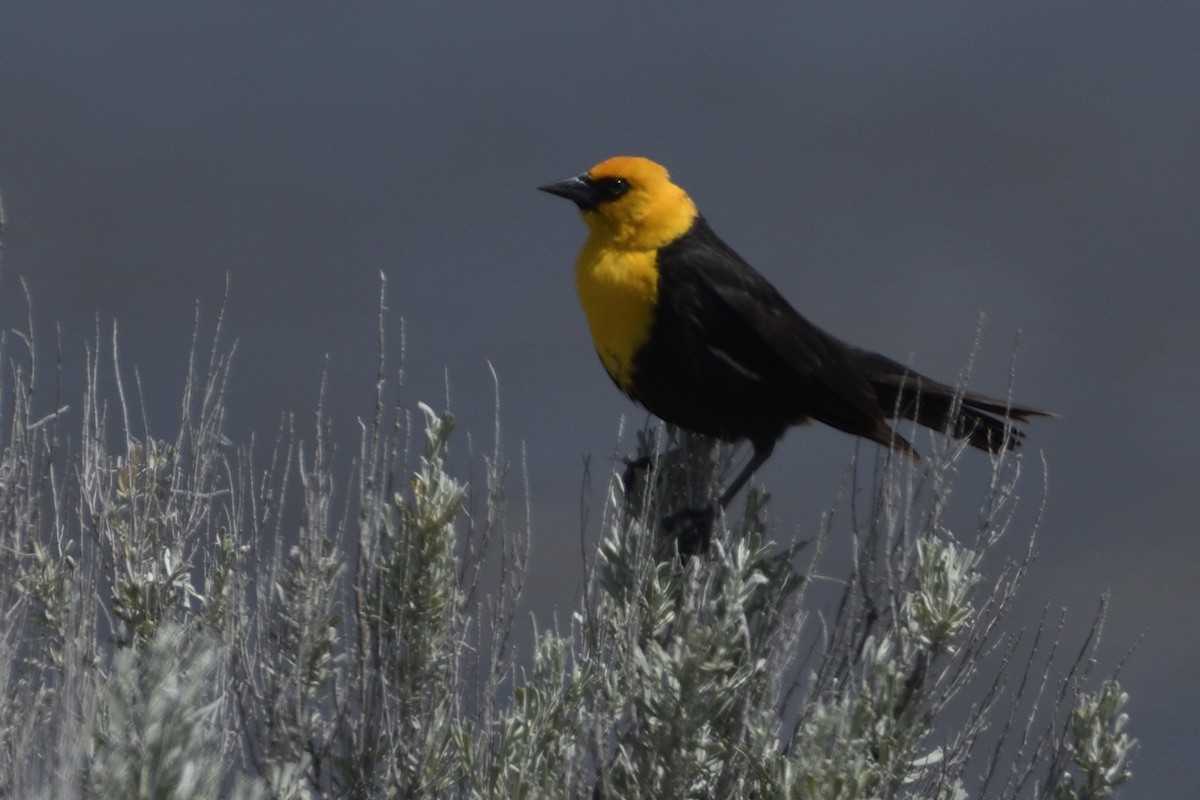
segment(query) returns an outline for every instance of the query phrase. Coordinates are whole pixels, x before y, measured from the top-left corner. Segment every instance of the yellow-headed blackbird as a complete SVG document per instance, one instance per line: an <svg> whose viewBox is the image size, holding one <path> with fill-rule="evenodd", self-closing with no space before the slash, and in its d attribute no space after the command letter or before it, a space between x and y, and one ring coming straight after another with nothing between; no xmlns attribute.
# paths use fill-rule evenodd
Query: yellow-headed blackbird
<svg viewBox="0 0 1200 800"><path fill-rule="evenodd" d="M715 234L686 192L670 180L667 169L645 158L615 156L584 173L540 188L576 203L590 232L575 265L577 288L600 359L622 392L657 416L684 429L732 441L749 440L754 454L719 499L723 509L771 452L788 427L813 419L918 458L911 444L892 430L885 420L903 417L968 440L972 446L994 452L1015 446L1023 434L1008 423L1052 413L956 389L920 375L889 358L839 341L801 316L768 281Z"/></svg>

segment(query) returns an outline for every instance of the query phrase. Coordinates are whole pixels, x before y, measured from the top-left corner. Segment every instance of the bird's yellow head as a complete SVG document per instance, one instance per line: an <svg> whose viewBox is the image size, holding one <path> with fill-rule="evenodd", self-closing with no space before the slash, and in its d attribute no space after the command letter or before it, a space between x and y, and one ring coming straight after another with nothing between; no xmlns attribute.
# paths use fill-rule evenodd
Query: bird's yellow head
<svg viewBox="0 0 1200 800"><path fill-rule="evenodd" d="M668 244L683 235L692 225L697 215L696 206L684 190L672 182L666 169L653 161L642 157L619 156L601 162L586 172L540 189L571 200L578 206L593 236L604 241L607 246L635 250L652 250Z"/></svg>

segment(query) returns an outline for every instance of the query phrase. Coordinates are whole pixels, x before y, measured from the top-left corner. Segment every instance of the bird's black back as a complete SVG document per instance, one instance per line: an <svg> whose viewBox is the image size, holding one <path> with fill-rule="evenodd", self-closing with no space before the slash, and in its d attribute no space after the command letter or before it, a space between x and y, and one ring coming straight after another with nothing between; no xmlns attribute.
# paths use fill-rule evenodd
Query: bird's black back
<svg viewBox="0 0 1200 800"><path fill-rule="evenodd" d="M630 395L657 416L684 428L730 440L748 439L758 448L769 449L788 427L813 418L849 433L912 450L884 421L899 414L935 428L945 428L957 406L954 389L914 373L888 358L850 346L817 327L799 314L769 282L717 236L700 216L688 232L658 252L659 287L654 320L647 344L638 352ZM956 435L971 435L973 445L995 449L1001 441L1015 442L1018 434L994 413L1023 419L1023 415L1044 413L976 395L965 395L953 426Z"/></svg>

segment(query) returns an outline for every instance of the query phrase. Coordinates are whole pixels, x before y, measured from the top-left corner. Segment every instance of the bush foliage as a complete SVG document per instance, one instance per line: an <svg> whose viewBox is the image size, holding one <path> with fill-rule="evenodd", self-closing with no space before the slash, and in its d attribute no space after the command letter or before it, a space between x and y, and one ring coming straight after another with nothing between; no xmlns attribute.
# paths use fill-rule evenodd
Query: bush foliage
<svg viewBox="0 0 1200 800"><path fill-rule="evenodd" d="M1009 531L1022 462L1016 454L996 458L975 531L952 530L946 514L958 448L950 442L917 467L887 457L851 471L871 476L863 513L825 515L809 540L782 547L775 543L768 496L751 491L740 513L720 519L708 554L684 560L658 521L674 510L709 502L731 456L727 449L675 431L644 432L638 448L655 466L612 481L584 549L590 554L579 605L527 637L520 605L530 545L554 533L534 530L508 502L509 468L497 439L476 484L454 474L446 457L455 439L452 414L419 404L414 415L398 401L399 364L380 354L374 408L351 464L336 465L325 415L308 439L286 417L272 448L228 441L224 427L232 351L221 348L219 319L211 348L192 347L177 430L164 437L138 415L141 377L131 382L120 364L117 335L94 340L87 355L87 391L78 404L56 396L39 361L31 327L3 339L0 459L0 797L269 798L511 797L1088 798L1108 796L1129 777L1124 695L1115 681L1092 678L1099 623L1074 660L1058 658L1062 628L1045 619L1031 631L1014 631L1007 616L1033 555L1033 533ZM854 555L849 572L813 591L825 555L848 544ZM994 557L1001 536L1030 542L1016 562ZM103 395L101 375L116 375L112 396Z"/></svg>

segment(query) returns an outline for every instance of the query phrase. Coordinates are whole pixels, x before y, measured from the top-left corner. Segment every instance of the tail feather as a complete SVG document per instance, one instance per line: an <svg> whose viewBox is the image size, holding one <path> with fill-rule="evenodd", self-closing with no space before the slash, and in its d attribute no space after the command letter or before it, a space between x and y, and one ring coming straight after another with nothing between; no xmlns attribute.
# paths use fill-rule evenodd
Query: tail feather
<svg viewBox="0 0 1200 800"><path fill-rule="evenodd" d="M979 449L995 453L1018 447L1026 434L1011 423L1028 423L1033 417L1055 417L1055 413L971 392L965 392L920 375L883 356L864 352L862 360L865 375L875 391L880 407L889 417L909 419L934 430L947 432L956 439L967 439L970 445Z"/></svg>

